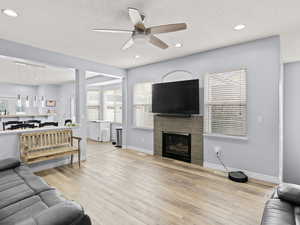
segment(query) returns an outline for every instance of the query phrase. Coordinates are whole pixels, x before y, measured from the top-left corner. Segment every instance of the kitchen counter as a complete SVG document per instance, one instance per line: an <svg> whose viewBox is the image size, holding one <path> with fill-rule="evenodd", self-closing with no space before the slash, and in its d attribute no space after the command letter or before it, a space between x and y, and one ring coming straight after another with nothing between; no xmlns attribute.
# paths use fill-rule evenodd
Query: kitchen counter
<svg viewBox="0 0 300 225"><path fill-rule="evenodd" d="M35 117L43 117L56 116L52 114L19 114L17 115L0 115L0 118L20 118Z"/></svg>
<svg viewBox="0 0 300 225"><path fill-rule="evenodd" d="M47 131L51 130L68 129L75 129L79 128L79 125L71 127L66 126L62 126L54 127L55 126L49 127L51 126L47 127L38 128L28 129L11 130L0 131L0 136L3 135L10 135L14 134L29 133L34 132Z"/></svg>

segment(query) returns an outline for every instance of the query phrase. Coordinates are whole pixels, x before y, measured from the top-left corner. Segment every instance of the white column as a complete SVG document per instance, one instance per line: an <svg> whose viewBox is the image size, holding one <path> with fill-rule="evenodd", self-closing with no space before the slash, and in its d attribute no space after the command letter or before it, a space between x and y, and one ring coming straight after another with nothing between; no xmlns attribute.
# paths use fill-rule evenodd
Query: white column
<svg viewBox="0 0 300 225"><path fill-rule="evenodd" d="M87 98L87 93L86 80L85 71L83 70L76 69L75 72L76 79L75 86L75 93L76 97L75 101L76 109L76 121L80 126L80 137L82 138L81 145L81 159L84 160L86 159L87 139L87 102L86 104Z"/></svg>
<svg viewBox="0 0 300 225"><path fill-rule="evenodd" d="M122 148L125 149L127 148L127 140L126 136L128 127L128 116L127 99L128 95L127 94L127 77L123 77L122 80Z"/></svg>

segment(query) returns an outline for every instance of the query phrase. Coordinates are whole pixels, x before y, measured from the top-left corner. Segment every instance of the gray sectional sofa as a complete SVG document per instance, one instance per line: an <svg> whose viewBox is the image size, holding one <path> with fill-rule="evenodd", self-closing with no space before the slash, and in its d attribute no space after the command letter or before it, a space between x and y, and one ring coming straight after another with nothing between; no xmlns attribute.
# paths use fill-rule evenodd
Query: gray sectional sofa
<svg viewBox="0 0 300 225"><path fill-rule="evenodd" d="M7 159L3 160L0 160L0 225L91 225L91 222L89 218L84 212L82 207L75 202L66 200L60 196L54 188L49 186L43 179L33 174L28 167L23 165L17 159Z"/></svg>
<svg viewBox="0 0 300 225"><path fill-rule="evenodd" d="M271 198L267 202L264 211L262 219L261 225L296 225L300 224L300 186L293 184L283 183L278 186L275 190Z"/></svg>

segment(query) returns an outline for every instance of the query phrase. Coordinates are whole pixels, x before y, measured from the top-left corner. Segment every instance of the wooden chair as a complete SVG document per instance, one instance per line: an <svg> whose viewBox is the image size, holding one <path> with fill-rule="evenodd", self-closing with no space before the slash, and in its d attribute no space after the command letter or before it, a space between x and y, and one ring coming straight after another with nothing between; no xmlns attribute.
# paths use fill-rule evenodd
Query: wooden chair
<svg viewBox="0 0 300 225"><path fill-rule="evenodd" d="M31 128L35 128L34 124L16 124L18 125L13 125L9 128L7 129L12 130L22 129Z"/></svg>
<svg viewBox="0 0 300 225"><path fill-rule="evenodd" d="M23 124L32 124L36 127L39 127L40 123L41 125L41 120L28 120L23 122L25 123Z"/></svg>
<svg viewBox="0 0 300 225"><path fill-rule="evenodd" d="M64 125L66 126L68 124L72 124L72 120L71 119L67 119L67 121L66 119Z"/></svg>
<svg viewBox="0 0 300 225"><path fill-rule="evenodd" d="M21 157L22 161L28 164L31 164L44 161L63 157L67 156L71 156L71 165L73 165L73 155L78 153L78 162L80 167L81 156L80 145L81 137L73 137L71 129L65 129L63 130L55 130L39 132L26 133L20 134L20 147ZM74 145L73 140L77 140L77 145L75 148Z"/></svg>
<svg viewBox="0 0 300 225"><path fill-rule="evenodd" d="M3 130L9 129L7 127L7 126L16 125L22 124L24 122L18 121L6 121L8 122L3 122Z"/></svg>
<svg viewBox="0 0 300 225"><path fill-rule="evenodd" d="M45 123L40 123L39 127L53 126L59 127L58 126L58 122L43 122Z"/></svg>

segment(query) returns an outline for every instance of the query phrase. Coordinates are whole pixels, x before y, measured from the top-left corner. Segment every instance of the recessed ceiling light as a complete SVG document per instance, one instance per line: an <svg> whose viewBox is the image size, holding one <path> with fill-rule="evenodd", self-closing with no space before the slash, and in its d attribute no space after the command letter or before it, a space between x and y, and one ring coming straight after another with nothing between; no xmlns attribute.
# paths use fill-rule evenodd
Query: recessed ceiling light
<svg viewBox="0 0 300 225"><path fill-rule="evenodd" d="M182 47L182 44L181 43L177 43L176 42L175 47L178 48Z"/></svg>
<svg viewBox="0 0 300 225"><path fill-rule="evenodd" d="M137 59L140 58L140 55L135 55L136 60Z"/></svg>
<svg viewBox="0 0 300 225"><path fill-rule="evenodd" d="M2 9L2 13L6 15L6 16L13 17L17 17L18 15L19 14L15 11L11 9Z"/></svg>
<svg viewBox="0 0 300 225"><path fill-rule="evenodd" d="M235 30L240 31L238 30L243 30L246 26L243 24L239 24L235 26L234 29Z"/></svg>

